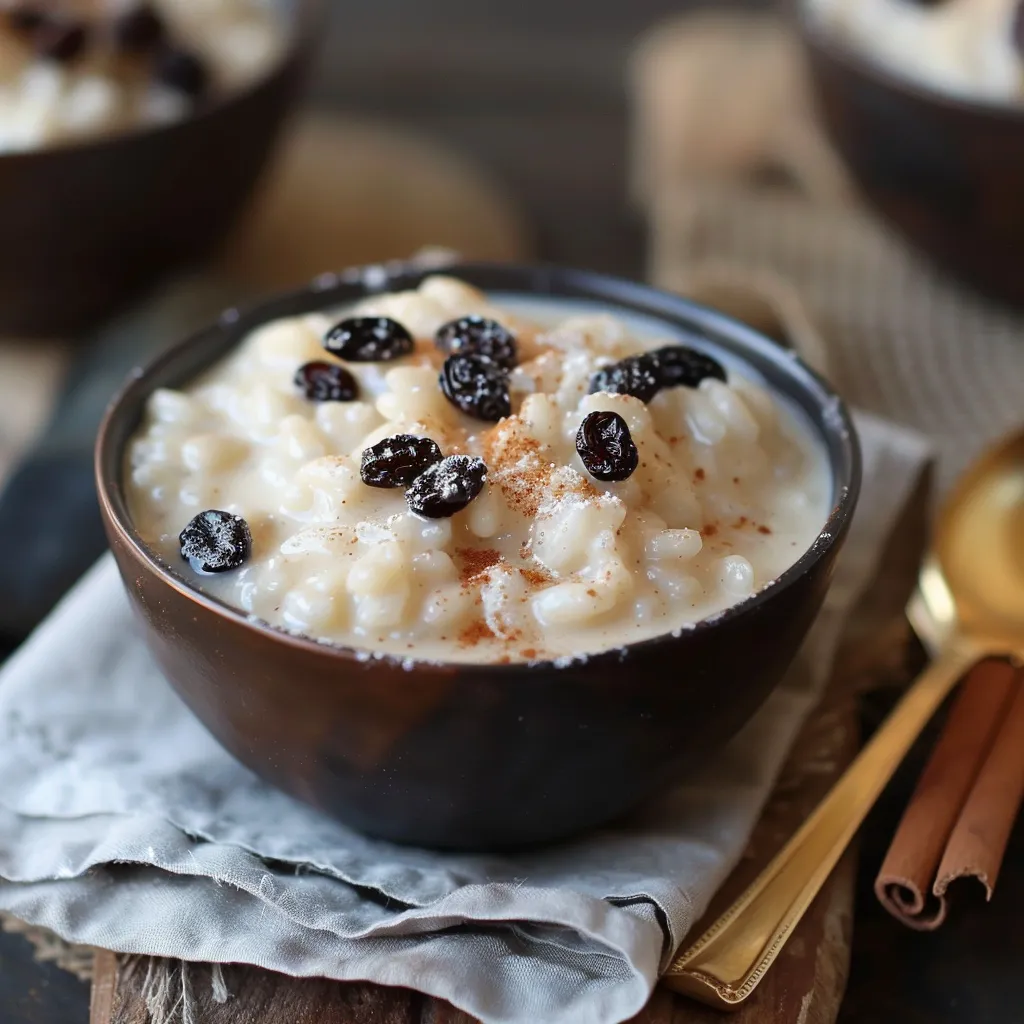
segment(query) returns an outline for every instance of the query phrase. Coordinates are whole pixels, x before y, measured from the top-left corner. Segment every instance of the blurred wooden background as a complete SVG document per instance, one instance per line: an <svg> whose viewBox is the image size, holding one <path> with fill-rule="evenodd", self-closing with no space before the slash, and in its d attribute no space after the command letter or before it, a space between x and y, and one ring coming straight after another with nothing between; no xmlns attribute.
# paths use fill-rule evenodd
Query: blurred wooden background
<svg viewBox="0 0 1024 1024"><path fill-rule="evenodd" d="M477 161L502 183L531 219L543 257L611 272L638 274L643 264L642 231L626 199L628 132L624 82L627 58L636 36L660 21L700 5L698 0L521 0L498 4L467 0L375 0L371 3L331 0L330 30L318 66L311 98L316 104L395 121L431 134ZM730 6L769 7L772 0L750 0ZM714 0L716 9L730 5L729 0Z"/></svg>

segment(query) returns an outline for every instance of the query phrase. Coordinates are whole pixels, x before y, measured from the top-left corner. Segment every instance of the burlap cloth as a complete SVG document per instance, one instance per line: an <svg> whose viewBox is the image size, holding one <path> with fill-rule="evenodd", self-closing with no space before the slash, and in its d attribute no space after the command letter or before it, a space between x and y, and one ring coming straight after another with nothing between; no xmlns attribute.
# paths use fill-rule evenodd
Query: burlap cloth
<svg viewBox="0 0 1024 1024"><path fill-rule="evenodd" d="M780 318L853 404L928 434L939 452L938 493L942 492L983 446L1024 421L1024 314L982 298L947 277L875 219L858 200L838 160L816 125L811 93L798 42L786 26L770 16L714 13L685 16L650 33L639 45L629 70L634 119L633 194L648 216L650 228L650 278L655 284L696 296L755 322Z"/></svg>

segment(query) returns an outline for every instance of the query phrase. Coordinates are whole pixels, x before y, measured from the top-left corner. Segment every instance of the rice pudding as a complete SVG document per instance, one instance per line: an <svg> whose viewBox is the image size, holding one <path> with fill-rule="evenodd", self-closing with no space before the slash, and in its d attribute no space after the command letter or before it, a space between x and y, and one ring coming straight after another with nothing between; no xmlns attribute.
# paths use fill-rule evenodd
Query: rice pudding
<svg viewBox="0 0 1024 1024"><path fill-rule="evenodd" d="M979 100L1016 103L1024 100L1024 17L1020 0L804 0L811 21L891 71L939 91Z"/></svg>
<svg viewBox="0 0 1024 1024"><path fill-rule="evenodd" d="M0 153L25 150L179 120L202 104L244 87L271 70L283 55L287 31L271 0L0 0Z"/></svg>
<svg viewBox="0 0 1024 1024"><path fill-rule="evenodd" d="M691 626L742 601L773 581L809 549L832 508L832 482L823 447L799 412L721 354L699 349L668 324L590 303L483 294L457 279L434 275L413 291L377 295L351 307L271 322L252 332L232 353L183 390L156 390L126 454L126 488L132 520L147 544L198 588L270 625L375 655L480 663L556 659L603 651Z"/></svg>

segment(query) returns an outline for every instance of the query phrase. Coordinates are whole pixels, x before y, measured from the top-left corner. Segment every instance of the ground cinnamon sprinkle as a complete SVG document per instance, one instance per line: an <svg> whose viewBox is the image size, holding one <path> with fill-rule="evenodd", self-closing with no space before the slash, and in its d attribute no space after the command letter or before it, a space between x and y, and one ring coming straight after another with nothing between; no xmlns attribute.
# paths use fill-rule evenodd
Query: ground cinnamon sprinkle
<svg viewBox="0 0 1024 1024"><path fill-rule="evenodd" d="M705 480L706 476L705 469L698 467L694 473L694 480L697 482L701 482Z"/></svg>
<svg viewBox="0 0 1024 1024"><path fill-rule="evenodd" d="M553 472L553 465L540 460L537 455L542 446L535 438L517 436L515 425L508 421L488 431L484 438L484 456L490 472L491 479L497 484L510 507L526 516L536 515Z"/></svg>
<svg viewBox="0 0 1024 1024"><path fill-rule="evenodd" d="M519 421L517 416L513 416L486 431L482 436L485 460L489 467L507 468L515 463L525 454L538 451L541 444L533 438L516 436L515 425Z"/></svg>
<svg viewBox="0 0 1024 1024"><path fill-rule="evenodd" d="M758 532L765 535L769 535L773 532L770 528L764 525L761 525L757 527Z"/></svg>
<svg viewBox="0 0 1024 1024"><path fill-rule="evenodd" d="M589 480L581 479L576 486L570 487L564 485L557 488L554 493L556 498L562 497L568 493L575 493L586 499L594 499L599 498L602 492L592 484Z"/></svg>
<svg viewBox="0 0 1024 1024"><path fill-rule="evenodd" d="M457 548L456 552L459 562L460 582L467 583L481 575L502 560L502 555L497 549Z"/></svg>
<svg viewBox="0 0 1024 1024"><path fill-rule="evenodd" d="M519 571L528 584L539 587L547 584L551 581L549 575L545 572L541 570L530 568L520 568Z"/></svg>
<svg viewBox="0 0 1024 1024"><path fill-rule="evenodd" d="M485 641L495 639L495 635L483 619L475 619L462 630L458 637L459 644L464 647L471 647Z"/></svg>
<svg viewBox="0 0 1024 1024"><path fill-rule="evenodd" d="M536 659L538 653L536 649L532 648L527 648L520 652L521 657L527 660L532 660Z"/></svg>
<svg viewBox="0 0 1024 1024"><path fill-rule="evenodd" d="M741 516L734 525L734 529L740 529L744 527L748 522L747 516Z"/></svg>
<svg viewBox="0 0 1024 1024"><path fill-rule="evenodd" d="M718 533L718 526L715 524L706 524L700 532L705 536L712 537Z"/></svg>

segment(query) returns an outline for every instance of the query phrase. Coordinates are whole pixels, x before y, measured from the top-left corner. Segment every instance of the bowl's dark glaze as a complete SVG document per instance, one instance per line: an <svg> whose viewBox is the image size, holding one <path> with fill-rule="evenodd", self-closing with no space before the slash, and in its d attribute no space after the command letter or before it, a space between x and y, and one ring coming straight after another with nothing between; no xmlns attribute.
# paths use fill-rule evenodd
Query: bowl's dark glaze
<svg viewBox="0 0 1024 1024"><path fill-rule="evenodd" d="M166 273L204 258L225 238L251 194L301 84L321 0L300 0L292 17L292 40L285 58L266 77L184 121L96 140L0 156L0 333L39 336L75 335L92 327Z"/></svg>
<svg viewBox="0 0 1024 1024"><path fill-rule="evenodd" d="M563 269L460 265L444 269L486 290L596 299L660 317L743 357L806 411L824 439L836 484L834 512L814 547L770 588L737 607L676 637L659 638L560 668L549 665L402 665L387 659L361 660L350 650L328 647L262 626L192 589L184 579L145 550L130 523L121 482L124 446L139 422L145 400L155 387L183 383L268 319L352 301L369 292L357 273L268 304L237 319L233 316L180 346L130 382L110 406L97 444L97 476L105 524L114 554L153 653L179 694L229 751L267 780L363 831L397 841L446 848L499 849L559 839L612 818L679 778L719 748L757 710L790 663L824 597L857 498L860 470L856 440L846 412L824 382L774 343L712 311L634 283ZM386 288L415 287L425 272L393 267Z"/></svg>
<svg viewBox="0 0 1024 1024"><path fill-rule="evenodd" d="M982 291L1015 304L1024 304L1024 190L1019 185L1024 172L1024 109L946 97L881 68L810 25L806 17L798 16L817 102L827 132L867 199L888 221L939 264Z"/></svg>

